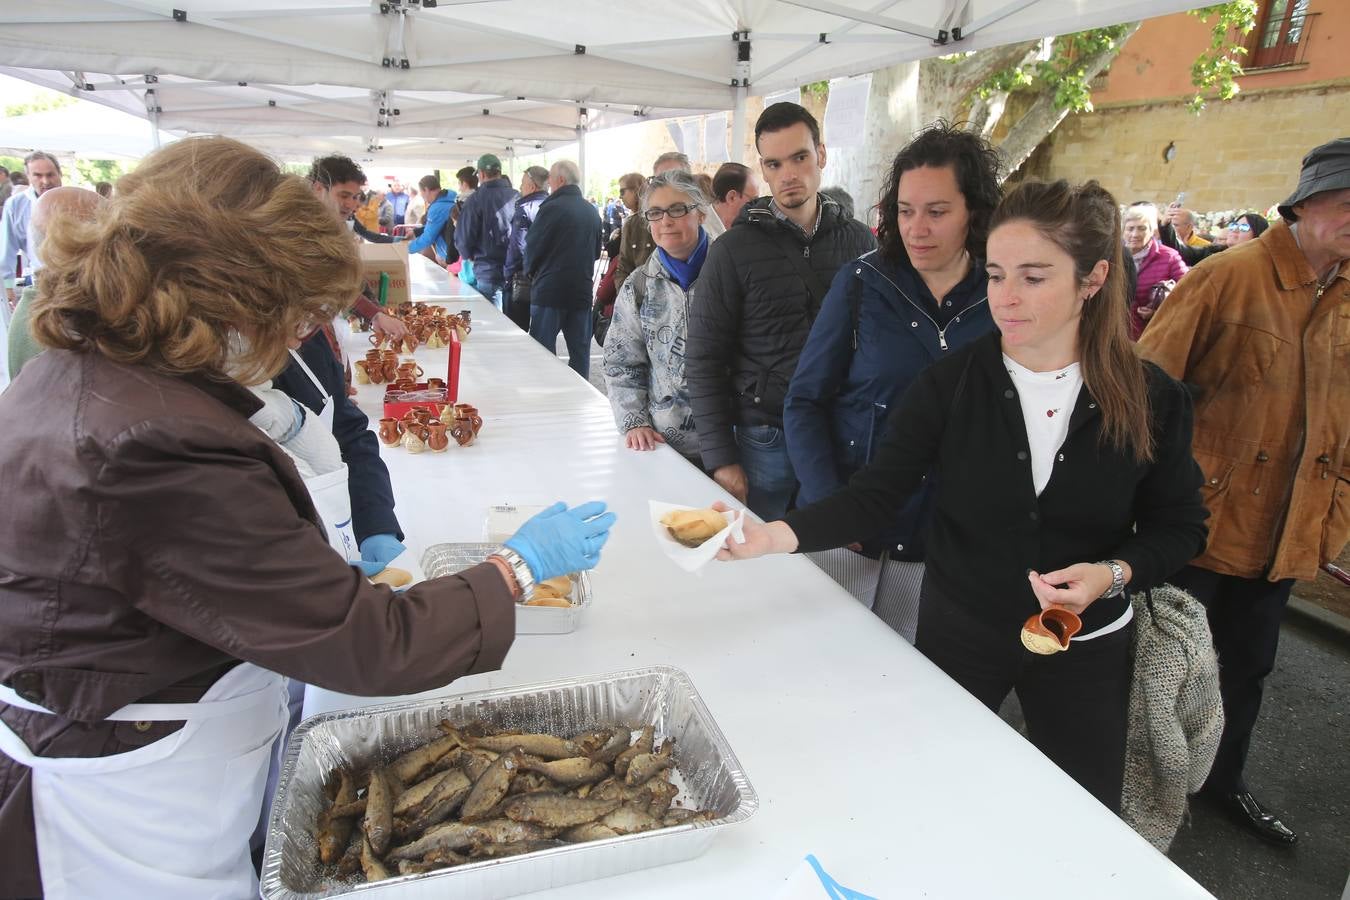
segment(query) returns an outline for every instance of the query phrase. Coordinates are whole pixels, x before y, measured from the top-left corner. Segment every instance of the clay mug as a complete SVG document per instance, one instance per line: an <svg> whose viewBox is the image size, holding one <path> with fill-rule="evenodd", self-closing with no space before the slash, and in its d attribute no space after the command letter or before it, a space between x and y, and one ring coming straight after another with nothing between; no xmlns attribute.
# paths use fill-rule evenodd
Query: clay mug
<svg viewBox="0 0 1350 900"><path fill-rule="evenodd" d="M1021 632L1021 640L1026 649L1039 655L1049 655L1069 649L1071 638L1082 629L1081 619L1074 613L1062 607L1051 606L1028 618Z"/></svg>
<svg viewBox="0 0 1350 900"><path fill-rule="evenodd" d="M415 371L415 375L420 378L424 375L424 369L414 360L403 360L400 365L401 367L405 367Z"/></svg>
<svg viewBox="0 0 1350 900"><path fill-rule="evenodd" d="M366 360L356 360L353 362L354 376L354 381L358 384L370 384L371 381L366 368Z"/></svg>
<svg viewBox="0 0 1350 900"><path fill-rule="evenodd" d="M397 420L390 417L380 418L379 425L379 435L381 442L387 446L395 446L400 442L401 436Z"/></svg>
<svg viewBox="0 0 1350 900"><path fill-rule="evenodd" d="M471 445L474 441L476 436L473 430L470 422L466 419L456 419L455 424L450 431L451 436L459 446L464 447Z"/></svg>
<svg viewBox="0 0 1350 900"><path fill-rule="evenodd" d="M434 452L443 452L448 448L449 440L446 425L438 419L432 419L427 422L428 434L426 441L428 447Z"/></svg>
<svg viewBox="0 0 1350 900"><path fill-rule="evenodd" d="M402 442L403 448L411 453L422 453L426 448L425 442L419 434L415 431L409 431L404 434Z"/></svg>
<svg viewBox="0 0 1350 900"><path fill-rule="evenodd" d="M431 390L445 390L446 386L445 380L435 377L431 377L426 380L427 388Z"/></svg>
<svg viewBox="0 0 1350 900"><path fill-rule="evenodd" d="M475 435L480 432L483 424L483 420L476 407L468 404L456 404L454 408L456 419L463 418L470 421L472 427Z"/></svg>
<svg viewBox="0 0 1350 900"><path fill-rule="evenodd" d="M463 309L459 312L458 316L467 327L471 323L471 309Z"/></svg>
<svg viewBox="0 0 1350 900"><path fill-rule="evenodd" d="M387 359L383 361L382 372L384 377L384 381L392 383L399 380L397 365L395 361Z"/></svg>
<svg viewBox="0 0 1350 900"><path fill-rule="evenodd" d="M412 410L413 419L421 426L425 426L433 417L431 413L428 409L419 406Z"/></svg>

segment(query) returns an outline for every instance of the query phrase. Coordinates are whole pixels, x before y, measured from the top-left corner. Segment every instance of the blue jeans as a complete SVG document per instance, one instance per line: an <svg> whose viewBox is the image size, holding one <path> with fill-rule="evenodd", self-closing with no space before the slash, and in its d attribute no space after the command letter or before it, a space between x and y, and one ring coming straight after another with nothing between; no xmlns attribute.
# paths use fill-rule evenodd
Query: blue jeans
<svg viewBox="0 0 1350 900"><path fill-rule="evenodd" d="M500 270L492 268L486 263L482 263L474 272L475 282L474 287L480 294L494 304L498 310L505 311L506 307L506 297L509 291L509 285L505 280Z"/></svg>
<svg viewBox="0 0 1350 900"><path fill-rule="evenodd" d="M584 378L589 380L590 346L592 331L591 309L587 308L565 309L545 306L533 305L530 309L529 335L551 352L555 354L558 333L563 332L569 356L569 366Z"/></svg>
<svg viewBox="0 0 1350 900"><path fill-rule="evenodd" d="M749 487L747 506L766 522L782 518L785 514L797 488L797 482L788 454L783 430L777 426L736 426L734 430L742 466L745 470Z"/></svg>

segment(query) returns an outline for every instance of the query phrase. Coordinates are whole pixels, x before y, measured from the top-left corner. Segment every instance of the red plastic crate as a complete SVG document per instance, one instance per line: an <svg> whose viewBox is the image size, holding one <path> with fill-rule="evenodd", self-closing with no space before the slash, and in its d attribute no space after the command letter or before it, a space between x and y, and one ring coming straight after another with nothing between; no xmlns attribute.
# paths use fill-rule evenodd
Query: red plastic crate
<svg viewBox="0 0 1350 900"><path fill-rule="evenodd" d="M400 418L412 409L420 407L430 410L434 415L439 416L443 406L457 403L458 395L461 350L462 346L456 331L451 328L451 340L448 346L448 369L446 377L446 400L442 403L427 401L417 401L409 402L397 401L391 402L388 398L388 392L395 388L391 385L385 384L386 396L383 407L385 417ZM414 390L424 390L429 389L425 381L419 381Z"/></svg>

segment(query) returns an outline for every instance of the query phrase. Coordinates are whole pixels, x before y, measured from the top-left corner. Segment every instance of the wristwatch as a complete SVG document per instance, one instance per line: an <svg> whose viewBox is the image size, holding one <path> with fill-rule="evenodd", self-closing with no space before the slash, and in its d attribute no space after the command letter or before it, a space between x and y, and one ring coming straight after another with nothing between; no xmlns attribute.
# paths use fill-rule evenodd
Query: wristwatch
<svg viewBox="0 0 1350 900"><path fill-rule="evenodd" d="M1118 596L1123 593L1125 586L1125 582L1124 571L1120 563L1114 560L1102 560L1097 563L1106 566L1111 570L1112 576L1112 581L1110 587L1101 595L1099 599L1110 598Z"/></svg>
<svg viewBox="0 0 1350 900"><path fill-rule="evenodd" d="M526 562L517 552L506 546L501 546L492 555L498 557L507 564L521 590L521 600L531 600L535 587L535 580Z"/></svg>

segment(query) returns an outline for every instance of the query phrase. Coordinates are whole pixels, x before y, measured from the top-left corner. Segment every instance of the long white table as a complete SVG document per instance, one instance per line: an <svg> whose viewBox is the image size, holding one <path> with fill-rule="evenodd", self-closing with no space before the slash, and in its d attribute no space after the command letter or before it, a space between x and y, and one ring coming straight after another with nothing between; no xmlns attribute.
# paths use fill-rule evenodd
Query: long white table
<svg viewBox="0 0 1350 900"><path fill-rule="evenodd" d="M462 679L437 693L456 693L654 665L674 665L688 672L760 795L760 810L748 823L724 830L707 853L693 861L538 894L559 900L592 900L597 894L639 898L772 898L809 852L842 884L876 898L1172 898L1210 895L803 557L779 557L709 567L701 576L684 573L661 555L647 521L647 499L703 505L729 496L669 448L639 454L623 447L604 397L474 293L419 257L413 257L414 297L472 310L473 331L463 348L460 399L478 406L486 424L474 446L418 455L385 448L399 514L410 545L482 540L486 506L507 501L520 504L604 499L620 517L594 576L595 601L575 633L518 637L501 671ZM362 387L357 402L377 419L381 386ZM446 352L421 349L416 358L433 374L445 365ZM356 355L364 350L359 334L349 344Z"/></svg>

